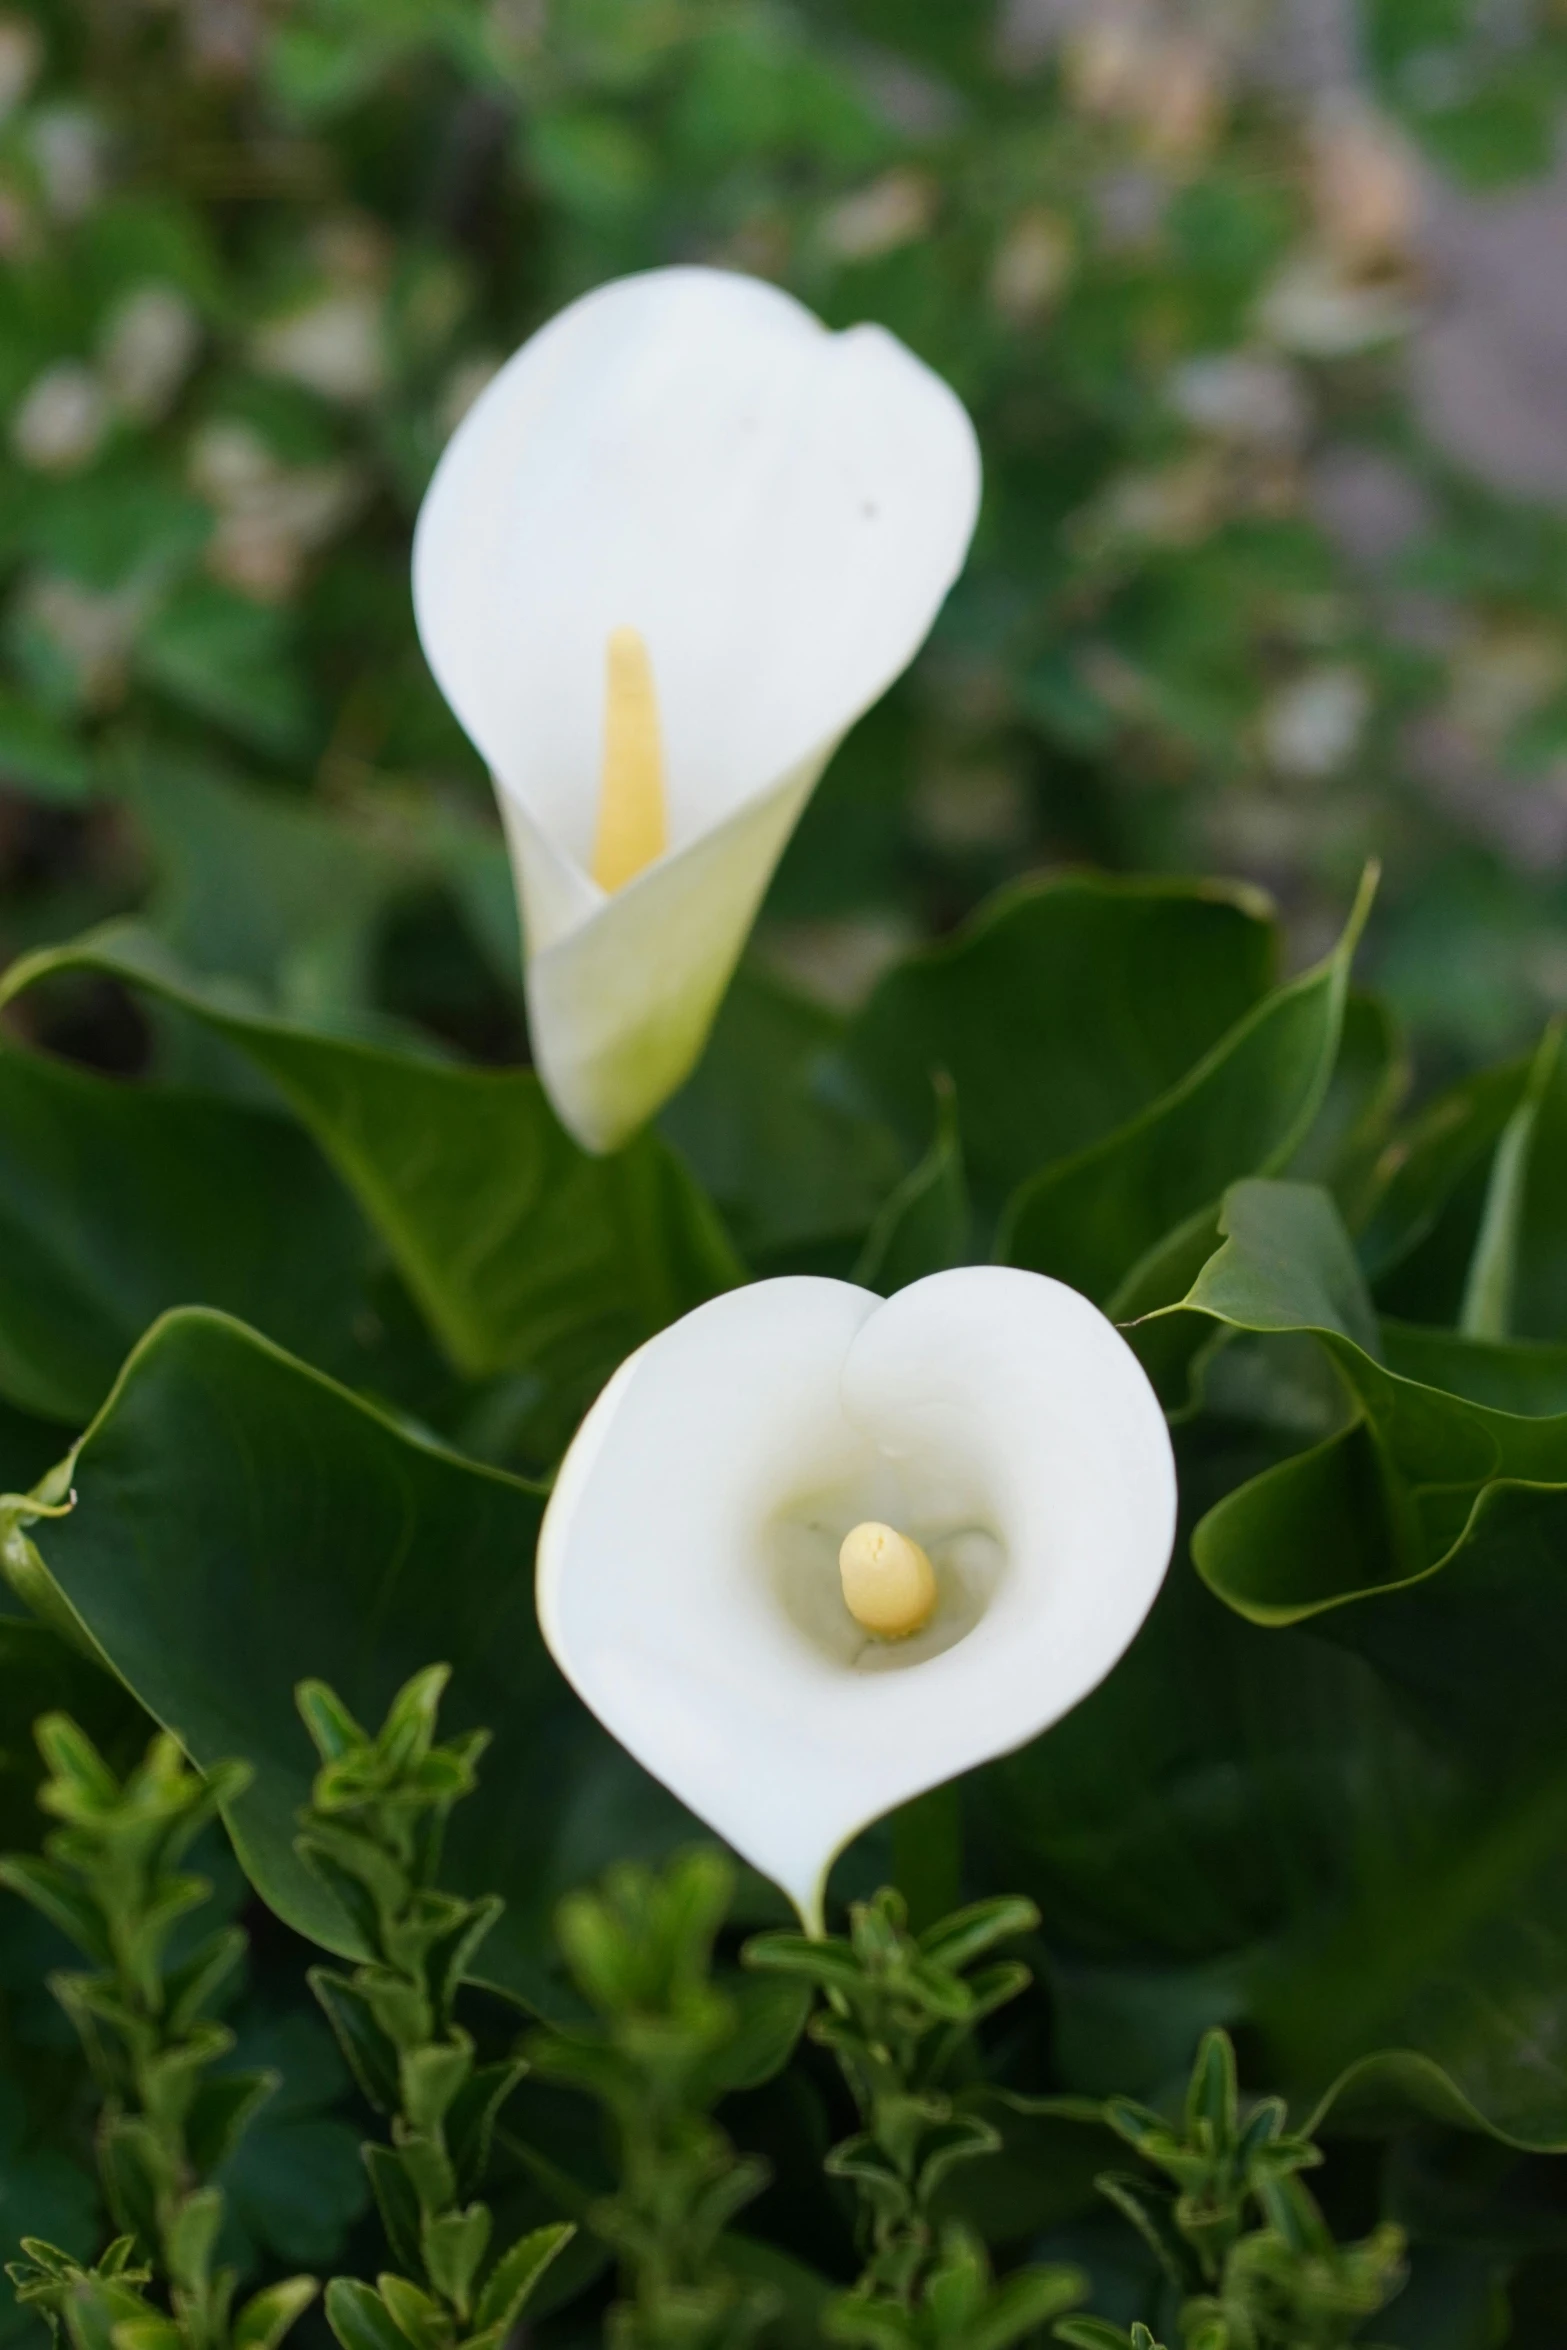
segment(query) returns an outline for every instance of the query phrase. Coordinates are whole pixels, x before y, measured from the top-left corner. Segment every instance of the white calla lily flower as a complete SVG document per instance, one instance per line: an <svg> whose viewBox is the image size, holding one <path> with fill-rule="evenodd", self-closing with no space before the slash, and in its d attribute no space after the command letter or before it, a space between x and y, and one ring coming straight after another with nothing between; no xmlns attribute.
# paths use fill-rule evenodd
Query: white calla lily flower
<svg viewBox="0 0 1567 2350"><path fill-rule="evenodd" d="M767 1280L716 1298L660 1333L624 1363L589 1412L564 1460L539 1538L538 1607L546 1643L580 1696L631 1753L793 1900L814 1931L831 1860L857 1831L910 1798L1027 1740L1060 1718L1100 1681L1131 1641L1160 1587L1173 1542L1177 1488L1165 1419L1141 1366L1114 1326L1084 1297L1045 1276L995 1266L931 1275L885 1300L845 1282L805 1276Z"/></svg>
<svg viewBox="0 0 1567 2350"><path fill-rule="evenodd" d="M413 589L421 640L438 683L496 780L527 942L530 1029L539 1072L565 1124L591 1150L615 1148L678 1086L695 1062L778 857L835 745L915 655L963 561L977 512L980 474L974 431L956 395L891 335L872 325L833 335L786 293L734 273L683 266L614 282L579 300L532 338L483 391L446 447L419 516Z"/></svg>

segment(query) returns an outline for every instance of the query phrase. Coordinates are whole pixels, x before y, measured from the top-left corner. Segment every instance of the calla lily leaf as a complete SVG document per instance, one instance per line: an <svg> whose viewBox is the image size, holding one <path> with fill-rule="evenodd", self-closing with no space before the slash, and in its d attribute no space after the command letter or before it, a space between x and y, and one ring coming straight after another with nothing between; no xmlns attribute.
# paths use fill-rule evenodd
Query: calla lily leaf
<svg viewBox="0 0 1567 2350"><path fill-rule="evenodd" d="M1567 2144L1567 2069L1550 2056L1548 2023L1567 1967L1567 1878L1560 1865L1566 1800L1559 1772L1560 1559L1567 1536L1566 1350L1377 1324L1352 1247L1326 1194L1312 1186L1260 1181L1236 1185L1223 1203L1223 1242L1178 1310L1280 1344L1309 1337L1331 1356L1351 1400L1349 1424L1229 1493L1196 1527L1192 1555L1207 1586L1301 1666L1296 1626L1309 1621L1319 1657L1336 1650L1351 1673L1331 1708L1342 1740L1378 1722L1359 1792L1345 1799L1362 1836L1380 1839L1382 1856L1235 1965L1234 1995L1289 2080L1313 2089L1375 2049L1406 2048L1429 2106L1439 2070L1460 2107L1514 2141L1538 2147ZM1255 1694L1262 1668L1255 1650L1246 1667Z"/></svg>
<svg viewBox="0 0 1567 2350"><path fill-rule="evenodd" d="M1434 2121L1462 2130L1482 2132L1526 2151L1557 2151L1561 2140L1552 2134L1543 2139L1503 2128L1476 2104L1441 2063L1416 2049L1386 2048L1355 2059L1325 2089L1299 2124L1300 2134L1313 2138L1331 2134L1389 2135L1413 2121Z"/></svg>
<svg viewBox="0 0 1567 2350"><path fill-rule="evenodd" d="M1262 1000L1274 976L1277 942L1269 907L1258 892L1216 885L1064 875L1018 885L988 902L956 936L912 957L885 976L849 1030L844 1053L860 1083L896 1126L910 1152L922 1150L930 1132L930 1079L943 1070L955 1081L963 1152L977 1196L992 1217L1010 1192L1044 1165L1095 1146L1164 1096Z"/></svg>
<svg viewBox="0 0 1567 2350"><path fill-rule="evenodd" d="M1100 2095L1119 2089L1160 2101L1204 2026L1223 2019L1252 2035L1258 2076L1288 2091L1298 2111L1317 2105L1344 2071L1391 2048L1409 2053L1404 2080L1382 2080L1382 2103L1414 2098L1439 2117L1535 2147L1567 2144L1567 2078L1556 2054L1567 1923L1560 1772L1518 1773L1516 1744L1490 1782L1482 1744L1439 1720L1356 1639L1353 1627L1391 1603L1373 1598L1304 1629L1262 1629L1229 1612L1193 1578L1175 1574L1146 1629L1108 1683L1045 1738L985 1772L968 1807L972 1860L982 1854L987 1880L1027 1886L1051 1919L1056 2062L1069 2085ZM1516 1617L1494 1632L1495 1649L1523 1635L1544 1649L1543 1611L1526 1631ZM1542 1555L1538 1597L1559 1614ZM1448 1652L1456 1676L1473 1612ZM1339 1542L1353 1521L1340 1517L1318 1533ZM1413 1630L1388 1621L1388 1651ZM1543 1707L1528 1700L1543 1739Z"/></svg>
<svg viewBox="0 0 1567 2350"><path fill-rule="evenodd" d="M549 1363L587 1395L631 1346L692 1304L744 1277L714 1213L670 1146L649 1135L613 1159L592 1160L564 1135L531 1071L482 1071L419 1054L317 1033L268 1016L189 976L147 935L123 924L20 961L5 976L0 1002L55 973L104 972L188 1014L239 1050L277 1088L359 1203L456 1366L471 1377Z"/></svg>
<svg viewBox="0 0 1567 2350"><path fill-rule="evenodd" d="M30 1593L71 1624L200 1764L237 1755L256 1773L228 1817L240 1861L270 1907L330 1949L352 1951L349 1924L294 1853L295 1813L308 1794L314 1759L295 1710L294 1687L307 1676L326 1676L360 1719L379 1719L405 1679L435 1660L452 1663L451 1728L492 1728L478 1793L457 1811L448 1852L453 1885L470 1895L499 1890L509 1906L485 1949L486 1973L517 1995L547 2008L554 1998L545 1957L553 1901L609 1858L691 1836L692 1822L600 1732L556 1674L537 1629L528 1570L543 1504L539 1489L409 1436L368 1405L223 1315L193 1308L165 1316L135 1350L110 1398L49 1489L77 1494L69 1514L34 1524Z"/></svg>
<svg viewBox="0 0 1567 2350"><path fill-rule="evenodd" d="M660 1116L660 1130L680 1149L710 1193L741 1250L760 1270L807 1270L801 1258L837 1244L849 1260L887 1197L905 1174L905 1152L896 1133L834 1083L834 1053L845 1028L841 1016L788 988L763 970L743 964L731 986L697 1070Z"/></svg>
<svg viewBox="0 0 1567 2350"><path fill-rule="evenodd" d="M1481 2125L1519 2145L1567 2150L1567 2075L1555 2027L1567 1954L1567 1876L1560 1861L1567 1810L1558 1767L1501 1788L1486 1784L1483 1750L1475 1743L1464 1748L1475 1778L1463 1795L1454 1792L1450 1740L1445 1801L1433 1775L1424 1833L1410 1821L1381 1881L1352 1910L1326 1913L1315 1932L1302 1929L1292 1950L1262 1957L1253 1984L1251 2015L1270 2045L1277 2070L1305 2094L1389 2043L1421 2061L1397 2085L1434 2111L1440 2073L1456 2095L1443 2119ZM1563 1526L1559 1512L1550 1536L1559 1547ZM1484 1563L1477 1553L1475 1583L1484 1582Z"/></svg>
<svg viewBox="0 0 1567 2350"><path fill-rule="evenodd" d="M1563 1061L1561 1022L1548 1026L1514 1096L1500 1086L1493 1097L1495 1109L1510 1101L1504 1124L1471 1159L1461 1214L1442 1217L1450 1287L1459 1262L1458 1245L1474 1231L1457 1297L1431 1298L1429 1268L1415 1267L1416 1284L1406 1283L1407 1266L1396 1277L1400 1308L1419 1320L1454 1320L1465 1336L1557 1340L1567 1336L1567 1215L1561 1174L1567 1165L1567 1070Z"/></svg>
<svg viewBox="0 0 1567 2350"><path fill-rule="evenodd" d="M1200 1063L1137 1117L1090 1147L1034 1175L1010 1200L996 1251L1004 1260L1056 1275L1123 1317L1135 1291L1137 1311L1148 1311L1147 1282L1138 1278L1143 1260L1217 1206L1220 1196L1237 1179L1281 1169L1306 1138L1325 1095L1338 1053L1350 967L1375 884L1375 872L1368 872L1342 938L1322 964L1259 1003Z"/></svg>
<svg viewBox="0 0 1567 2350"><path fill-rule="evenodd" d="M1103 2090L1137 2072L1155 2095L1195 2025L1224 2016L1257 2032L1267 2074L1310 2104L1342 2073L1390 2049L1378 2093L1533 2147L1567 2143L1567 2070L1555 2058L1567 1919L1559 1748L1560 1560L1567 1537L1567 1421L1561 1414L1564 1349L1483 1342L1375 1323L1354 1253L1326 1193L1306 1185L1251 1181L1226 1196L1223 1246L1201 1273L1185 1309L1259 1347L1325 1349L1346 1387L1348 1425L1230 1493L1198 1526L1193 1550L1204 1581L1172 1577L1143 1633L1108 1683L1044 1740L992 1768L968 1812L992 1878L1027 1888L1068 1947L1057 1972L1057 2051L1070 2081ZM1187 1491L1202 1493L1206 1436L1193 1432Z"/></svg>
<svg viewBox="0 0 1567 2350"><path fill-rule="evenodd" d="M1285 1170L1293 1179L1322 1184L1332 1192L1350 1228L1358 1234L1381 1191L1381 1168L1393 1143L1393 1122L1409 1089L1412 1071L1403 1032L1384 1001L1352 990L1346 1000L1338 1053L1329 1084L1311 1127Z"/></svg>
<svg viewBox="0 0 1567 2350"><path fill-rule="evenodd" d="M42 1056L6 1049L0 1058L0 1393L23 1410L80 1426L98 1409L131 1345L166 1307L201 1300L230 1311L311 1359L343 1368L369 1268L370 1237L347 1192L294 1121L275 1111L165 1087L116 1083Z"/></svg>
<svg viewBox="0 0 1567 2350"><path fill-rule="evenodd" d="M1507 1413L1535 1418L1567 1412L1567 1345L1533 1341L1498 1342L1469 1338L1457 1332L1383 1319L1380 1326L1382 1357L1390 1369L1417 1383Z"/></svg>
<svg viewBox="0 0 1567 2350"><path fill-rule="evenodd" d="M1567 1050L1552 1051L1561 1025L1556 1023L1536 1062L1536 1106L1519 1200L1509 1335L1552 1342L1567 1339L1567 1182Z"/></svg>
<svg viewBox="0 0 1567 2350"><path fill-rule="evenodd" d="M1408 1319L1436 1323L1456 1321L1482 1215L1494 1149L1523 1098L1532 1064L1527 1059L1484 1070L1435 1095L1390 1145L1369 1214L1357 1236L1357 1249L1384 1311Z"/></svg>
<svg viewBox="0 0 1567 2350"><path fill-rule="evenodd" d="M1297 1455L1228 1496L1205 1518L1194 1536L1194 1559L1220 1594L1260 1622L1291 1622L1437 1570L1469 1538L1475 1506L1499 1482L1567 1483L1567 1414L1560 1408L1561 1350L1521 1349L1508 1366L1512 1400L1535 1408L1510 1410L1409 1374L1417 1368L1450 1376L1469 1348L1460 1336L1402 1341L1406 1371L1390 1364L1351 1247L1328 1197L1313 1187L1252 1181L1227 1195L1221 1223L1227 1237L1176 1312L1202 1314L1236 1329L1273 1333L1310 1332L1330 1351L1358 1406L1355 1423L1312 1453ZM1359 1532L1349 1547L1322 1542L1321 1526L1352 1506ZM1498 1351L1481 1341L1471 1387L1498 1383Z"/></svg>

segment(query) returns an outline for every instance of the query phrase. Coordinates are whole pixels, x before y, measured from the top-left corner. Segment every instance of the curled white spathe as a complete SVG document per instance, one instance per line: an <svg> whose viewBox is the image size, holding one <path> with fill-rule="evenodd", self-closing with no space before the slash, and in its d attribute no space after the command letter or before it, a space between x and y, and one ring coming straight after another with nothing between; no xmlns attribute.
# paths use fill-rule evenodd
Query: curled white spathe
<svg viewBox="0 0 1567 2350"><path fill-rule="evenodd" d="M1088 1300L1044 1275L976 1266L933 1275L884 1300L850 1284L810 1276L768 1280L718 1297L656 1336L623 1365L588 1414L563 1463L540 1534L537 1607L548 1647L584 1701L639 1761L818 1923L825 1876L834 1856L861 1827L944 1780L1021 1744L1060 1718L1098 1683L1131 1641L1160 1587L1174 1538L1174 1462L1162 1412L1138 1361L1115 1328ZM936 1569L940 1597L931 1623L906 1642L876 1643L856 1625L842 1599L837 1552L847 1530L866 1519L891 1524L925 1547Z"/></svg>
<svg viewBox="0 0 1567 2350"><path fill-rule="evenodd" d="M979 459L972 428L956 395L892 336L872 325L833 335L786 293L734 273L684 266L612 282L573 304L524 345L481 395L444 451L421 512L413 552L419 634L437 682L494 776L523 914L534 1057L563 1121L591 1149L613 1148L664 1100L693 1065L777 859L837 741L915 655L964 559L979 503ZM590 875L603 742L605 642L624 626L638 628L650 648L666 751L669 847L657 861L610 897Z"/></svg>

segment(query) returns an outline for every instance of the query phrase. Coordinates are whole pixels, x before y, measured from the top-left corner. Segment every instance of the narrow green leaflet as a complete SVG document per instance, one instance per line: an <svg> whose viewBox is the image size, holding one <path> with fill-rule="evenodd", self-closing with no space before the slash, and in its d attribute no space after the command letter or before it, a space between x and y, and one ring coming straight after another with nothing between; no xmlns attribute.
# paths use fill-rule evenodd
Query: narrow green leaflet
<svg viewBox="0 0 1567 2350"><path fill-rule="evenodd" d="M1532 1057L1470 1076L1433 1098L1384 1152L1376 1195L1356 1243L1383 1312L1424 1324L1456 1324L1472 1337L1567 1340L1567 1057L1562 1054L1560 1024L1551 1024Z"/></svg>
<svg viewBox="0 0 1567 2350"><path fill-rule="evenodd" d="M1453 1322L1457 1317L1487 1191L1492 1153L1523 1097L1532 1063L1523 1060L1484 1070L1436 1094L1391 1142L1382 1159L1371 1207L1357 1235L1358 1253L1384 1310L1413 1320Z"/></svg>
<svg viewBox="0 0 1567 2350"><path fill-rule="evenodd" d="M90 1642L199 1764L236 1755L257 1774L229 1820L240 1859L257 1890L282 1917L335 1949L350 1946L346 1921L293 1853L294 1814L308 1792L314 1759L295 1710L294 1686L307 1675L328 1678L360 1719L379 1721L398 1686L431 1661L452 1664L451 1724L493 1730L477 1796L461 1808L449 1855L453 1884L470 1895L499 1890L509 1907L486 1952L487 1970L516 1994L548 2004L547 1921L558 1895L614 1855L663 1848L692 1824L595 1725L562 1682L543 1646L533 1605L533 1551L543 1503L539 1489L409 1437L368 1405L223 1315L193 1308L163 1318L136 1349L104 1409L49 1487L77 1494L74 1509L36 1523L22 1578L33 1601Z"/></svg>
<svg viewBox="0 0 1567 2350"><path fill-rule="evenodd" d="M1553 1023L1535 1057L1523 1095L1501 1135L1495 1151L1478 1233L1469 1265L1458 1318L1458 1329L1468 1337L1505 1340L1514 1324L1529 1174L1542 1103L1549 1098L1560 1054L1561 1029Z"/></svg>
<svg viewBox="0 0 1567 2350"><path fill-rule="evenodd" d="M0 1396L22 1409L81 1427L103 1401L126 1354L157 1315L173 1305L201 1302L224 1308L314 1361L342 1365L367 1271L369 1235L349 1196L297 1125L282 1114L174 1089L116 1083L40 1056L0 1049Z"/></svg>
<svg viewBox="0 0 1567 2350"><path fill-rule="evenodd" d="M358 1200L456 1366L472 1378L546 1364L588 1393L627 1351L679 1313L744 1277L714 1213L673 1150L650 1132L609 1158L591 1158L565 1136L531 1071L486 1071L290 1026L189 979L145 933L120 925L13 965L0 991L0 1002L53 974L87 970L112 975L191 1015L238 1049L276 1086Z"/></svg>
<svg viewBox="0 0 1567 2350"><path fill-rule="evenodd" d="M1567 1053L1557 1051L1539 1089L1518 1222L1512 1325L1513 1335L1550 1341L1567 1341Z"/></svg>
<svg viewBox="0 0 1567 2350"><path fill-rule="evenodd" d="M1392 1141L1392 1123L1409 1089L1412 1073L1404 1037L1389 1008L1379 999L1352 989L1346 1001L1338 1054L1329 1083L1314 1121L1286 1169L1294 1179L1321 1183L1332 1191L1351 1229L1358 1231L1379 1191L1378 1170Z"/></svg>
<svg viewBox="0 0 1567 2350"><path fill-rule="evenodd" d="M1340 942L1322 964L1261 1002L1193 1069L1139 1115L1087 1149L1043 1169L1013 1194L996 1249L1004 1260L1066 1280L1114 1312L1125 1312L1121 1292L1135 1293L1137 1310L1150 1310L1143 1262L1207 1220L1231 1182L1280 1169L1309 1133L1328 1086L1338 1053L1351 962L1369 907L1376 876L1368 872Z"/></svg>
<svg viewBox="0 0 1567 2350"><path fill-rule="evenodd" d="M0 1851L35 1851L48 1824L36 1801L43 1772L31 1730L39 1716L54 1711L68 1711L116 1764L138 1757L150 1733L145 1718L121 1684L74 1646L31 1617L0 1619Z"/></svg>
<svg viewBox="0 0 1567 2350"><path fill-rule="evenodd" d="M882 980L845 1038L845 1059L861 1085L916 1151L929 1137L931 1077L943 1070L956 1082L963 1149L977 1198L992 1216L1012 1189L1044 1164L1084 1150L1162 1097L1263 997L1274 976L1276 938L1266 900L1242 887L1066 874L1020 885L991 900L955 938L910 958Z"/></svg>

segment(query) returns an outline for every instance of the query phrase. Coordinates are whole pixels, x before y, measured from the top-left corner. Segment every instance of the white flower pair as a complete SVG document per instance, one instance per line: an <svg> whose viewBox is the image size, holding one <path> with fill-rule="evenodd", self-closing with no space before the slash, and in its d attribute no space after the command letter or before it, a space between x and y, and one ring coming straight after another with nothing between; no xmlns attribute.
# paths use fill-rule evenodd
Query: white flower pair
<svg viewBox="0 0 1567 2350"><path fill-rule="evenodd" d="M781 850L837 741L913 657L963 560L978 508L979 463L970 421L951 392L892 338L871 326L833 337L785 294L734 275L684 268L624 281L581 300L525 346L479 399L442 459L419 522L414 582L421 635L437 678L494 775L522 907L534 1058L562 1120L588 1149L613 1149L655 1110L693 1066ZM1134 1356L1098 1310L1060 1284L1010 1268L976 1267L933 1276L885 1302L847 1283L807 1278L768 1281L714 1300L625 1362L590 1412L561 1469L540 1543L539 1610L546 1638L568 1679L623 1743L819 1924L826 1868L853 1832L906 1799L1037 1733L1076 1703L1116 1661L1154 1599L1174 1535L1175 1479L1163 1417Z"/></svg>

